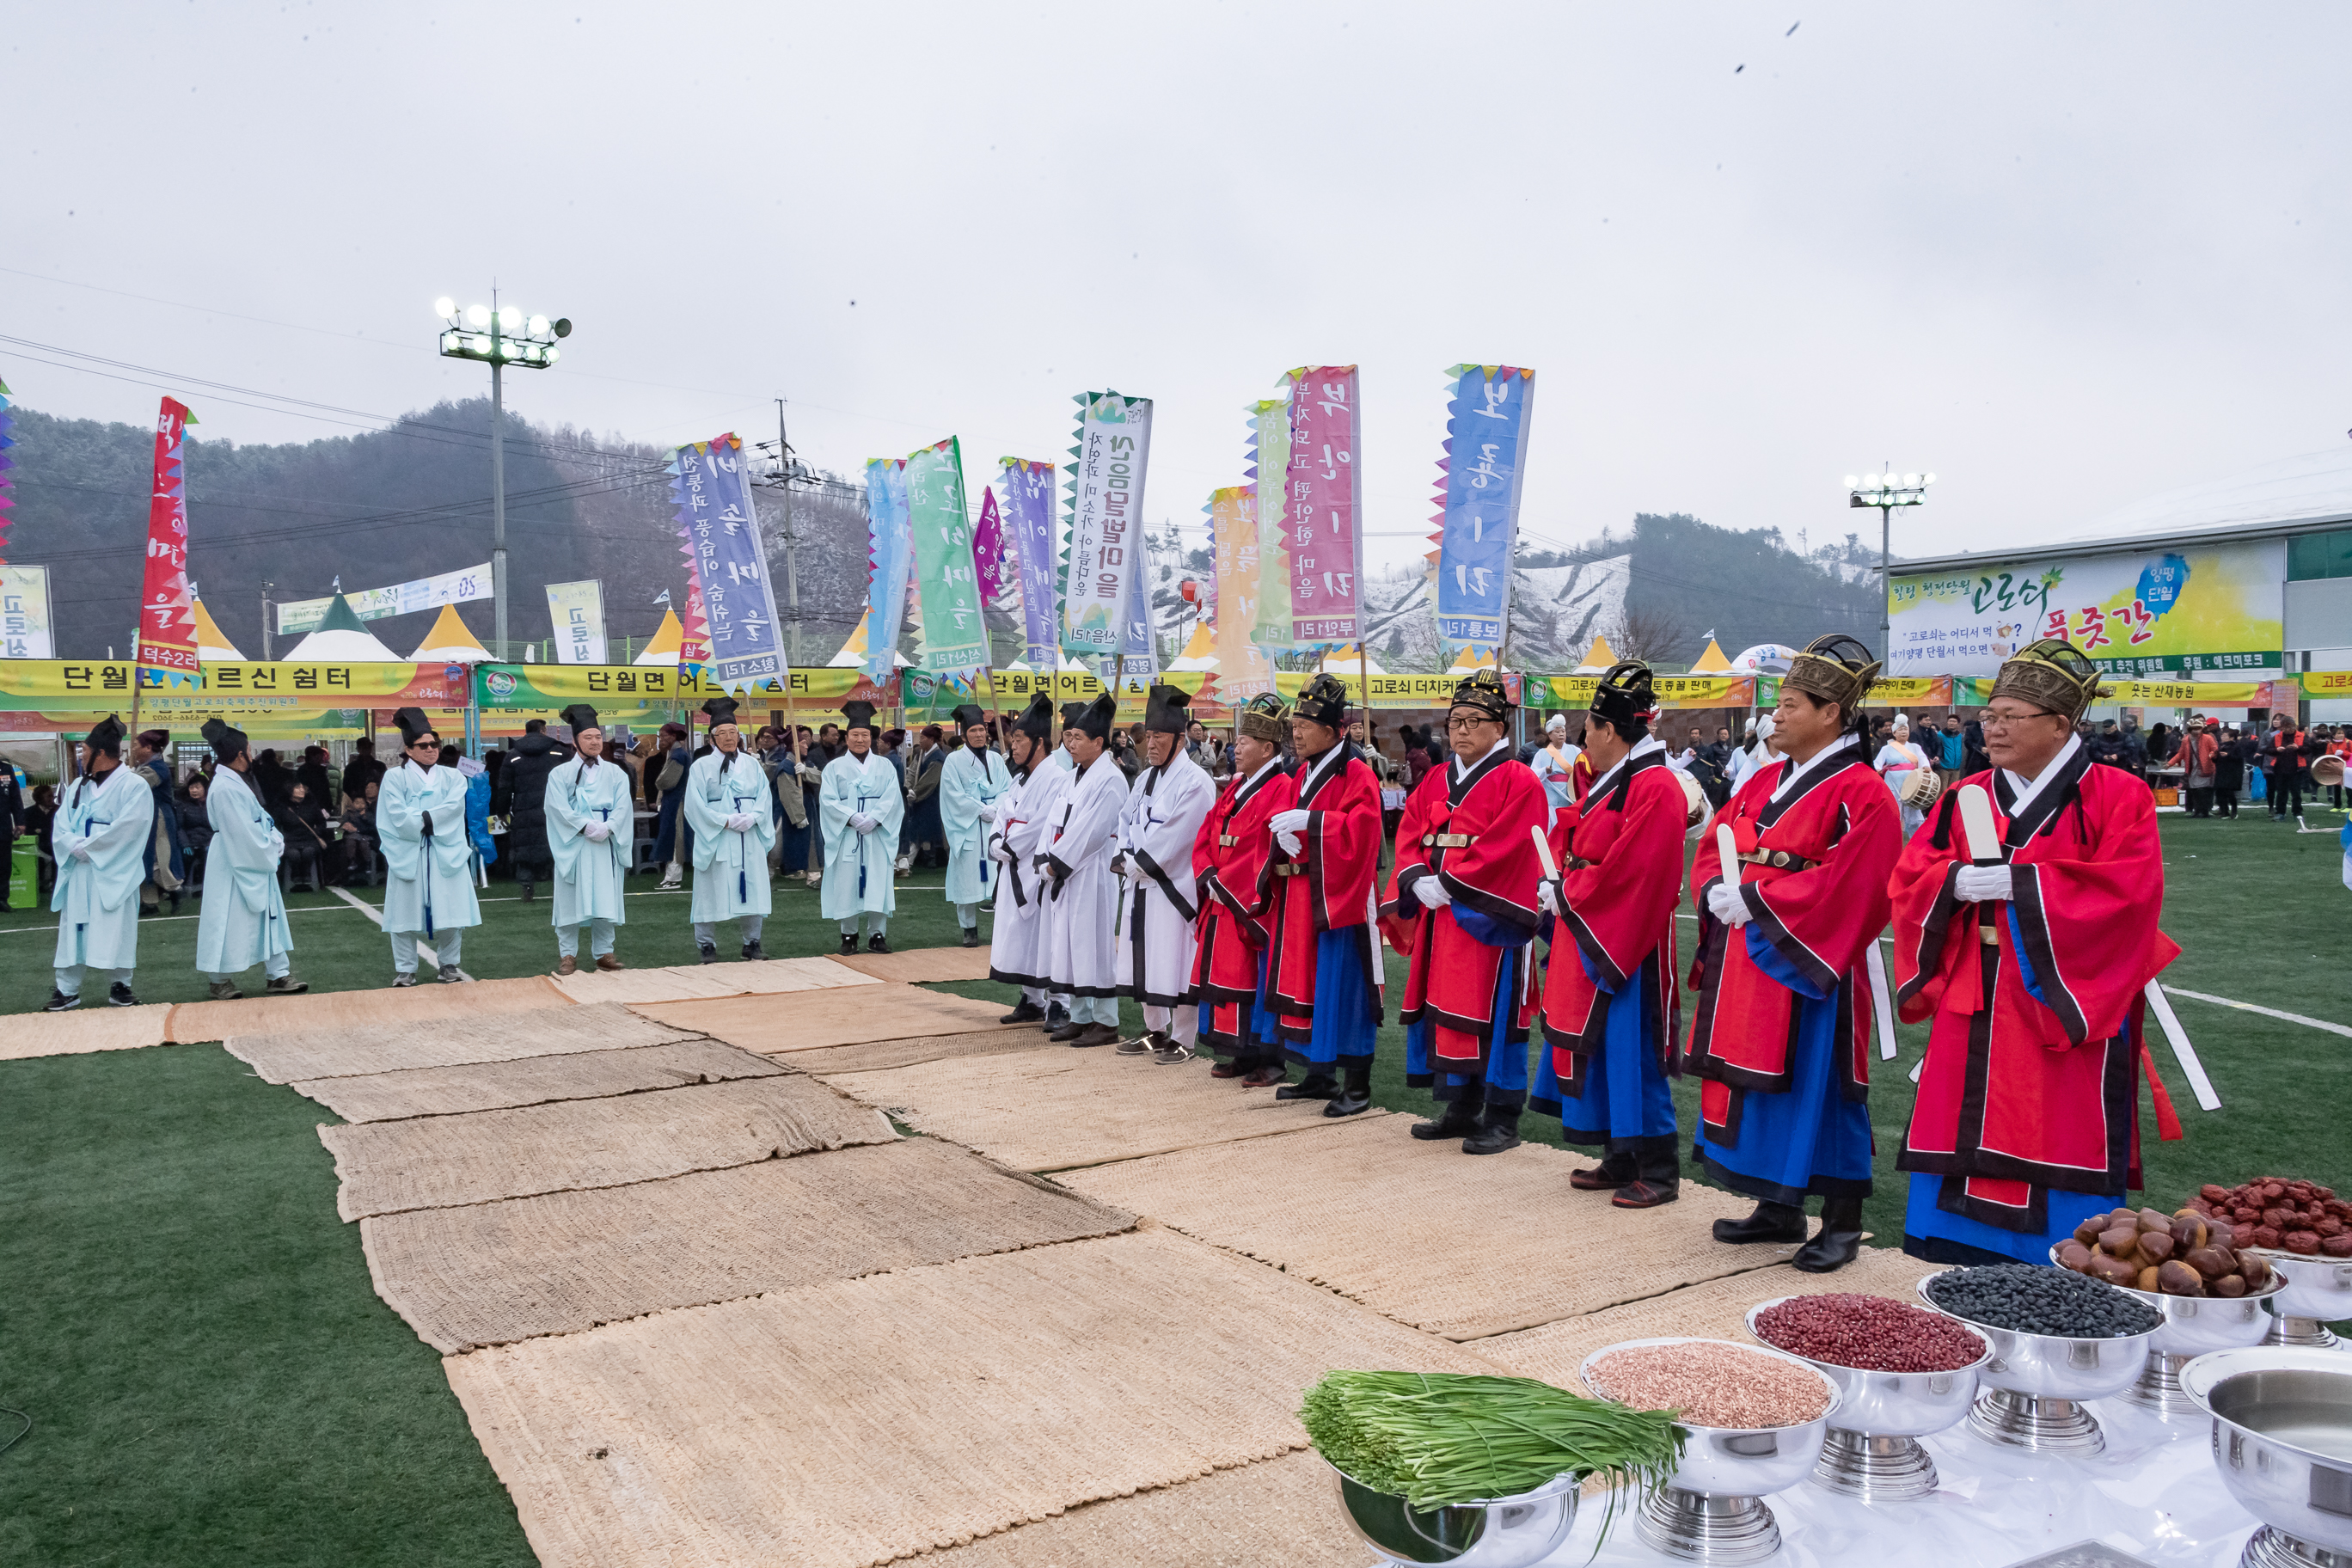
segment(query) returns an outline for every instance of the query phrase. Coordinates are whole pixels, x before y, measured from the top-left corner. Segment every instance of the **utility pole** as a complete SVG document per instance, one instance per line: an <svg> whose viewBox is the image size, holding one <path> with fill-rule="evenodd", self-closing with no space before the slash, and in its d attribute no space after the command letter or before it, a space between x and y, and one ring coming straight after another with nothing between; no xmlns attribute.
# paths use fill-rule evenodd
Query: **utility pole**
<svg viewBox="0 0 2352 1568"><path fill-rule="evenodd" d="M508 554L505 542L503 464L502 352L498 291L494 285L490 322L492 385L491 437L491 460L493 492L493 544L494 634L499 660L511 658L508 643Z"/></svg>
<svg viewBox="0 0 2352 1568"><path fill-rule="evenodd" d="M792 458L786 433L784 402L781 395L775 399L779 422L779 462L780 486L783 506L791 668L797 669L802 666L801 631L796 570L797 532L791 499Z"/></svg>
<svg viewBox="0 0 2352 1568"><path fill-rule="evenodd" d="M274 585L273 582L264 581L261 584L260 599L262 627L262 643L266 661L273 660L271 605L269 595Z"/></svg>

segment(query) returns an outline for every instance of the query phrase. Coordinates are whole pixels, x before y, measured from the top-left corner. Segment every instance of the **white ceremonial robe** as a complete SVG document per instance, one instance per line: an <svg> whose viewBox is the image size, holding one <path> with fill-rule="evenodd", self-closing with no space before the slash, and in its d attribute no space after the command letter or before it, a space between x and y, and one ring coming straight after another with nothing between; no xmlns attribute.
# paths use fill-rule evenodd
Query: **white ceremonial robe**
<svg viewBox="0 0 2352 1568"><path fill-rule="evenodd" d="M1066 752L1056 750L1034 768L1000 804L1000 815L989 836L990 851L1009 854L1011 862L996 861L1003 877L992 932L990 979L1003 983L1041 989L1048 986L1045 949L1045 927L1043 884L1033 864L1060 804L1076 775Z"/></svg>
<svg viewBox="0 0 2352 1568"><path fill-rule="evenodd" d="M472 849L467 834L467 779L455 768L422 768L405 759L387 772L380 784L376 820L381 849L388 866L383 925L386 933L434 934L482 923L471 871ZM429 814L433 834L428 841L424 836L424 821Z"/></svg>
<svg viewBox="0 0 2352 1568"><path fill-rule="evenodd" d="M758 757L747 749L738 749L727 769L719 766L727 756L714 749L694 762L684 787L684 810L694 834L690 919L695 924L772 912L772 898L767 856L776 838L772 785ZM738 814L752 817L752 826L740 833L726 828L726 819Z"/></svg>
<svg viewBox="0 0 2352 1568"><path fill-rule="evenodd" d="M887 759L870 752L862 758L845 752L824 767L818 795L825 866L821 884L821 913L835 921L865 914L887 915L895 911L895 864L906 803L897 771ZM877 819L873 829L862 835L849 825L851 816L862 813Z"/></svg>
<svg viewBox="0 0 2352 1568"><path fill-rule="evenodd" d="M996 892L999 867L985 854L991 826L979 819L982 806L1001 806L1013 787L1005 759L992 751L973 752L967 746L953 751L942 765L939 791L940 807L950 858L945 882L946 902L954 905L985 902Z"/></svg>
<svg viewBox="0 0 2352 1568"><path fill-rule="evenodd" d="M54 821L51 838L58 875L49 908L61 915L55 960L57 969L84 966L102 970L129 970L136 967L140 886L145 881L144 847L154 824L155 796L150 775L126 763L114 768L102 782L86 777L68 786L66 805ZM77 847L88 847L87 862L72 854Z"/></svg>
<svg viewBox="0 0 2352 1568"><path fill-rule="evenodd" d="M1193 845L1217 792L1210 775L1180 749L1163 768L1144 767L1128 795L1118 829L1118 848L1141 875L1128 879L1122 890L1116 962L1119 993L1150 1005L1172 1008L1194 1001L1192 980L1198 908L1192 866Z"/></svg>
<svg viewBox="0 0 2352 1568"><path fill-rule="evenodd" d="M544 807L547 836L554 869L551 924L561 929L595 921L625 924L623 890L635 821L628 775L622 767L603 760L587 768L584 758L576 756L552 769L545 782ZM610 827L610 836L598 842L584 831L592 822Z"/></svg>
<svg viewBox="0 0 2352 1568"><path fill-rule="evenodd" d="M1039 852L1047 858L1055 881L1046 897L1046 958L1050 990L1076 997L1114 998L1119 994L1113 959L1120 879L1109 866L1129 784L1108 749L1082 769L1059 805Z"/></svg>
<svg viewBox="0 0 2352 1568"><path fill-rule="evenodd" d="M232 975L292 950L293 945L278 876L286 842L242 774L225 765L216 770L205 803L213 835L205 861L205 888L199 916L195 968L207 975Z"/></svg>

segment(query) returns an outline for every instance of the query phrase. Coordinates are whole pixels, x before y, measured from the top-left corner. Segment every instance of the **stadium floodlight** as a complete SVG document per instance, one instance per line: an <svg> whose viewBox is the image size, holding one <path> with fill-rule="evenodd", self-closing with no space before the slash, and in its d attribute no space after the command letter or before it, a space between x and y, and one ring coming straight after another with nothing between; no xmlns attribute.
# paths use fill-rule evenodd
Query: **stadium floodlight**
<svg viewBox="0 0 2352 1568"><path fill-rule="evenodd" d="M453 299L444 296L435 301L434 309L436 315L446 319L455 316L457 308Z"/></svg>
<svg viewBox="0 0 2352 1568"><path fill-rule="evenodd" d="M1882 627L1881 659L1891 663L1891 514L1895 509L1924 504L1927 488L1936 482L1935 473L1900 473L1888 469L1858 477L1845 476L1850 508L1875 508L1882 510L1881 589L1882 604Z"/></svg>

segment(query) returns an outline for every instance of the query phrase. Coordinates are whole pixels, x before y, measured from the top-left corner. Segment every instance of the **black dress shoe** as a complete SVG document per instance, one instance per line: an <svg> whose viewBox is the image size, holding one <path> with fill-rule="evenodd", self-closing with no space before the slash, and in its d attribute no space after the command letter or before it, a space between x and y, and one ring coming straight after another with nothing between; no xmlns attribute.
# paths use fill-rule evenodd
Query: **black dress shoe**
<svg viewBox="0 0 2352 1568"><path fill-rule="evenodd" d="M854 954L858 951L857 937L854 934L844 934L841 939L841 952L845 955Z"/></svg>
<svg viewBox="0 0 2352 1568"><path fill-rule="evenodd" d="M1241 1080L1243 1087L1255 1089L1270 1087L1282 1084L1286 1080L1287 1068L1276 1065L1269 1065L1257 1068L1244 1075Z"/></svg>
<svg viewBox="0 0 2352 1568"><path fill-rule="evenodd" d="M1573 1189L1588 1191L1614 1191L1631 1184L1639 1175L1637 1161L1630 1151L1615 1151L1605 1156L1597 1167L1578 1170L1570 1172L1570 1184Z"/></svg>
<svg viewBox="0 0 2352 1568"><path fill-rule="evenodd" d="M1679 1195L1679 1179L1661 1183L1641 1178L1614 1193L1611 1200L1612 1205L1626 1208L1644 1208L1659 1206L1677 1200Z"/></svg>
<svg viewBox="0 0 2352 1568"><path fill-rule="evenodd" d="M962 929L961 947L968 949L977 948L980 944L977 928L966 927Z"/></svg>
<svg viewBox="0 0 2352 1568"><path fill-rule="evenodd" d="M1072 1021L1049 1033L1048 1037L1052 1042L1066 1044L1072 1042L1087 1032L1091 1026Z"/></svg>
<svg viewBox="0 0 2352 1568"><path fill-rule="evenodd" d="M699 958L699 962L704 964L715 963L718 960L718 951L714 943L703 942L698 944Z"/></svg>
<svg viewBox="0 0 2352 1568"><path fill-rule="evenodd" d="M1045 1011L1024 998L1013 1010L999 1020L1001 1025L1015 1025L1041 1021L1045 1016Z"/></svg>
<svg viewBox="0 0 2352 1568"><path fill-rule="evenodd" d="M1408 1131L1413 1138L1423 1141L1437 1141L1465 1138L1478 1130L1478 1107L1465 1107L1464 1101L1449 1101L1440 1117L1417 1122Z"/></svg>
<svg viewBox="0 0 2352 1568"><path fill-rule="evenodd" d="M1798 1270L1811 1273L1829 1273L1856 1259L1863 1244L1864 1234L1860 1229L1832 1231L1825 1224L1821 1233L1798 1249L1791 1261Z"/></svg>
<svg viewBox="0 0 2352 1568"><path fill-rule="evenodd" d="M1118 1028L1114 1026L1099 1023L1093 1023L1085 1026L1076 1034L1065 1039L1059 1034L1055 1037L1074 1047L1092 1047L1117 1043L1120 1037Z"/></svg>
<svg viewBox="0 0 2352 1568"><path fill-rule="evenodd" d="M1210 1074L1212 1078L1222 1079L1240 1079L1252 1070L1249 1066L1235 1060L1225 1060L1219 1062L1212 1068Z"/></svg>
<svg viewBox="0 0 2352 1568"><path fill-rule="evenodd" d="M743 960L750 961L763 961L764 955L761 942L757 939L742 943L740 953Z"/></svg>
<svg viewBox="0 0 2352 1568"><path fill-rule="evenodd" d="M1297 1085L1286 1084L1276 1090L1276 1100L1335 1100L1341 1092L1338 1079L1318 1072L1313 1073Z"/></svg>
<svg viewBox="0 0 2352 1568"><path fill-rule="evenodd" d="M869 952L877 953L886 953L890 951L886 935L877 931L870 936L867 946Z"/></svg>
<svg viewBox="0 0 2352 1568"><path fill-rule="evenodd" d="M1759 1200L1750 1216L1738 1220L1717 1219L1712 1225L1712 1235L1717 1242L1736 1245L1803 1242L1807 1229L1805 1216L1801 1207Z"/></svg>
<svg viewBox="0 0 2352 1568"><path fill-rule="evenodd" d="M1520 1112L1517 1109L1499 1110L1490 1107L1486 1110L1477 1130L1464 1141L1463 1151L1465 1154L1483 1155L1501 1152L1518 1146L1522 1141L1517 1131Z"/></svg>
<svg viewBox="0 0 2352 1568"><path fill-rule="evenodd" d="M1360 1114L1370 1109L1371 1101L1369 1090L1347 1089L1335 1097L1324 1107L1323 1115L1328 1118L1347 1117Z"/></svg>

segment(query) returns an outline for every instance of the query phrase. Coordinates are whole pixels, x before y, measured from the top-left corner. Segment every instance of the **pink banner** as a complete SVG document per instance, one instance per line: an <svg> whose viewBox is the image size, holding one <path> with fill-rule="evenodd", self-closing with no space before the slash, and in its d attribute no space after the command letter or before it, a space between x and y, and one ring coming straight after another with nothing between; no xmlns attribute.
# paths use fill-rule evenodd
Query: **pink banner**
<svg viewBox="0 0 2352 1568"><path fill-rule="evenodd" d="M1016 601L1020 585L1018 562L1008 547L1008 540L992 488L984 487L982 512L974 535L974 563L984 605L992 608L1006 607Z"/></svg>
<svg viewBox="0 0 2352 1568"><path fill-rule="evenodd" d="M1359 578L1361 555L1355 458L1359 435L1358 370L1352 366L1307 366L1289 373L1291 447L1287 478L1288 515L1286 521L1290 554L1294 642L1304 644L1352 644L1361 636Z"/></svg>
<svg viewBox="0 0 2352 1568"><path fill-rule="evenodd" d="M193 599L187 581L188 528L184 493L184 428L191 416L187 407L168 396L162 399L155 439L149 531L146 546L137 665L194 675L199 667Z"/></svg>

